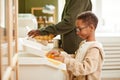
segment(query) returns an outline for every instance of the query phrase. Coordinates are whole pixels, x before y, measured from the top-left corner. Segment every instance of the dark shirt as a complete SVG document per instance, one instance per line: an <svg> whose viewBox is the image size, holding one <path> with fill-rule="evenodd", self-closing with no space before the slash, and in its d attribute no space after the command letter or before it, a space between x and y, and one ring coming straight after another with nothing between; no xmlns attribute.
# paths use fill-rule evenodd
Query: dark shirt
<svg viewBox="0 0 120 80"><path fill-rule="evenodd" d="M46 29L41 29L40 31L41 35L46 35L50 34L59 35L60 33L61 37L62 45L62 49L68 53L68 54L72 54L76 52L75 51L78 49L79 45L79 44L82 40L81 38L77 36L75 29L75 22L77 15L81 13L82 12L87 11L91 11L92 9L92 5L91 0L66 0L65 6L62 14L62 18L61 22L57 23L56 25L52 25L45 28Z"/></svg>

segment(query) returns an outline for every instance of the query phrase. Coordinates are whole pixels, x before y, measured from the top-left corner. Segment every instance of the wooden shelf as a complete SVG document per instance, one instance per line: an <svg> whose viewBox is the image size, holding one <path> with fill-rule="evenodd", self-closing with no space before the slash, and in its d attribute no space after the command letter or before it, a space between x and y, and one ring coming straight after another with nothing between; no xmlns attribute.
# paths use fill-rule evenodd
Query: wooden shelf
<svg viewBox="0 0 120 80"><path fill-rule="evenodd" d="M34 11L37 10L42 10L44 8L40 7L33 7L31 10L31 12L34 16Z"/></svg>
<svg viewBox="0 0 120 80"><path fill-rule="evenodd" d="M48 24L54 24L54 22L49 22L39 21L38 19L38 23L41 24L45 24L43 23Z"/></svg>
<svg viewBox="0 0 120 80"><path fill-rule="evenodd" d="M31 12L32 14L36 16L38 22L38 26L42 25L41 24L45 26L47 25L54 24L55 24L55 12L52 14L44 13L42 12L43 8L44 7L33 7L32 9L31 7ZM40 11L42 13L40 14L38 15L40 16L36 15L35 15L35 11Z"/></svg>

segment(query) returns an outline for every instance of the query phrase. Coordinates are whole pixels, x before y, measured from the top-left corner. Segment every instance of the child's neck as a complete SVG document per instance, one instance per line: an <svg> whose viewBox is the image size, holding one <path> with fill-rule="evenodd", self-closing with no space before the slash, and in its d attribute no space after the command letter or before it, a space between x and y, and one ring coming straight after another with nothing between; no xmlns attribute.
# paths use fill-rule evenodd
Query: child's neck
<svg viewBox="0 0 120 80"><path fill-rule="evenodd" d="M86 42L91 41L96 41L96 40L94 36L92 37L88 37L90 38L86 39Z"/></svg>
<svg viewBox="0 0 120 80"><path fill-rule="evenodd" d="M96 41L95 36L95 34L93 32L86 40L86 42L91 41Z"/></svg>

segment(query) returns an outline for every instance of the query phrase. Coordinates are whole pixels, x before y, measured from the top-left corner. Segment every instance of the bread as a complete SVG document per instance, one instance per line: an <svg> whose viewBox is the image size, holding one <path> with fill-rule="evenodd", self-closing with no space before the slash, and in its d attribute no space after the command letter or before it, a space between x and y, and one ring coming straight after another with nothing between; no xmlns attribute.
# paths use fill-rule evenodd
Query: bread
<svg viewBox="0 0 120 80"><path fill-rule="evenodd" d="M45 41L49 41L53 39L54 35L50 34L50 35L38 36L33 37L38 41L45 40Z"/></svg>

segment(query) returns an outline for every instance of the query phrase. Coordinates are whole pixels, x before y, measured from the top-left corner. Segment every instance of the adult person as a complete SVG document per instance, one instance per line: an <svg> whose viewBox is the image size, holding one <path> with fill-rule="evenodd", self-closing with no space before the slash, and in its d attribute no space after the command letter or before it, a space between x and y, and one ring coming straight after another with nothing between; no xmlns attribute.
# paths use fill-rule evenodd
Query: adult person
<svg viewBox="0 0 120 80"><path fill-rule="evenodd" d="M61 35L61 41L62 45L61 48L69 54L71 54L75 53L76 49L79 47L79 43L83 40L81 38L76 35L75 25L75 21L76 17L78 14L79 13L86 11L91 11L92 9L92 5L91 0L64 0L66 1L64 9L62 15L62 20L58 23L54 25L51 25L47 27L43 28L39 30L33 30L28 33L29 36L33 36L34 38L34 36L43 35L47 35L51 34L56 35Z"/></svg>

